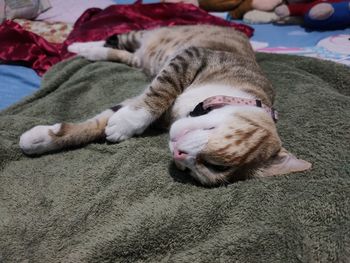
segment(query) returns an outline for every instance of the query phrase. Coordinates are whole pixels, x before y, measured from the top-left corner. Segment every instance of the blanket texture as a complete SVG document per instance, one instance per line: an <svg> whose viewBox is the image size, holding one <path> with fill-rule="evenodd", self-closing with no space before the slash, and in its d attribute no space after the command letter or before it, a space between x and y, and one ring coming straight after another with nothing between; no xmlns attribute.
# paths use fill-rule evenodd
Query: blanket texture
<svg viewBox="0 0 350 263"><path fill-rule="evenodd" d="M350 168L349 163L350 121L350 69L344 66L308 58L265 54L257 54L258 61L274 85L277 92L276 106L280 114L278 129L286 148L298 156L314 163L311 171L283 176L237 182L226 187L206 188L195 184L188 175L177 170L172 163L167 144L168 137L166 133L150 130L145 135L117 144L98 142L80 148L34 158L23 155L17 145L21 133L35 125L56 123L62 121L80 121L142 91L148 81L142 72L117 63L103 62L92 63L82 58L76 58L57 64L44 77L40 91L16 105L0 113L0 262L350 262Z"/></svg>

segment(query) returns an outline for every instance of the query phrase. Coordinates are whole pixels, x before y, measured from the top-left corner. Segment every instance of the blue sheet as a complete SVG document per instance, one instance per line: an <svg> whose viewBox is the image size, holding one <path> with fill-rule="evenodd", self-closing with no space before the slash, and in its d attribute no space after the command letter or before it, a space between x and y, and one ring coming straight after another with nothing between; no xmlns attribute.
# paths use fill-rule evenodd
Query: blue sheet
<svg viewBox="0 0 350 263"><path fill-rule="evenodd" d="M331 36L343 34L350 34L350 29L329 31L308 31L301 27L297 25L286 25L260 24L255 25L251 25L255 30L252 40L256 41L267 42L272 46L276 47L280 46L289 47L307 47L314 46L320 41Z"/></svg>
<svg viewBox="0 0 350 263"><path fill-rule="evenodd" d="M18 101L24 97L31 94L36 91L39 87L41 78L36 74L34 70L22 66L8 65L0 65L0 109L3 109Z"/></svg>
<svg viewBox="0 0 350 263"><path fill-rule="evenodd" d="M313 57L332 61L350 66L350 28L342 30L324 31L309 31L297 25L284 25L284 26L269 24L262 25L251 25L255 30L254 35L251 40L255 50L261 52L285 54L290 54Z"/></svg>

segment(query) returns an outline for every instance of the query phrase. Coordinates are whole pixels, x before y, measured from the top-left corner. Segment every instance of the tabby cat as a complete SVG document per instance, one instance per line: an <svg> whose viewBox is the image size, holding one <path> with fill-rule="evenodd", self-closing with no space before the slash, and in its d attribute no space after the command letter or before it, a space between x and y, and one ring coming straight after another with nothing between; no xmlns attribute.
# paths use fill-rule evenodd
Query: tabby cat
<svg viewBox="0 0 350 263"><path fill-rule="evenodd" d="M82 145L98 139L105 138L111 142L119 142L142 133L151 123L170 124L170 140L169 145L176 165L181 169L188 169L193 177L205 185L217 185L253 176L271 176L310 169L311 164L295 157L283 148L275 126L276 113L272 107L274 96L273 88L256 62L254 53L246 36L232 28L204 25L159 28L147 31L136 31L125 34L113 36L104 41L81 43L75 43L69 46L68 50L93 61L102 60L114 61L141 68L149 75L154 77L150 85L138 96L127 100L82 123L60 123L49 126L37 126L24 133L20 139L20 148L28 155L41 154L71 146Z"/></svg>

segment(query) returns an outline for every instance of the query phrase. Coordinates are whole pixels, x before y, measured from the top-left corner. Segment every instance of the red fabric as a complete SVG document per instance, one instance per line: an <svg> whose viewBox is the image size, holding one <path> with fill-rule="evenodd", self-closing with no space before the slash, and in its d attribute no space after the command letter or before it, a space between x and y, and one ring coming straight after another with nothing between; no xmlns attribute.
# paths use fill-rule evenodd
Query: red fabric
<svg viewBox="0 0 350 263"><path fill-rule="evenodd" d="M6 21L0 25L0 60L7 62L20 62L32 68L40 75L44 74L51 66L60 61L73 55L67 51L67 46L72 43L79 42L93 41L106 39L109 35L124 33L133 30L153 28L163 26L201 24L211 24L225 26L232 26L243 32L249 37L253 34L253 29L247 26L226 21L217 17L212 16L195 6L187 4L172 4L168 3L150 4L144 5L139 2L132 5L113 5L103 10L96 8L89 9L82 14L75 24L73 30L63 44L56 44L50 43L41 37L33 33L26 31L19 25L11 21Z"/></svg>
<svg viewBox="0 0 350 263"><path fill-rule="evenodd" d="M47 71L54 64L62 60L61 53L61 45L50 43L43 38L35 34L25 30L18 24L12 21L8 20L0 24L0 60L7 62L19 62L34 69L40 76Z"/></svg>

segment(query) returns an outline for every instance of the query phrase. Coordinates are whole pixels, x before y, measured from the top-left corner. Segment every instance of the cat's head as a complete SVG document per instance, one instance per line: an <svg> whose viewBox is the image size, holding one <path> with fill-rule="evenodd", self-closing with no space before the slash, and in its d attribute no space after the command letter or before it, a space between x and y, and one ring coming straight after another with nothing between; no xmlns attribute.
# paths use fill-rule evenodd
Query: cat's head
<svg viewBox="0 0 350 263"><path fill-rule="evenodd" d="M222 184L233 181L243 176L267 176L283 174L299 171L303 171L310 168L311 164L305 161L298 159L285 150L278 135L274 121L265 111L257 107L242 107L226 106L197 117L190 117L179 119L171 126L170 133L170 148L176 165L181 169L189 169L192 176L205 185L213 185Z"/></svg>

